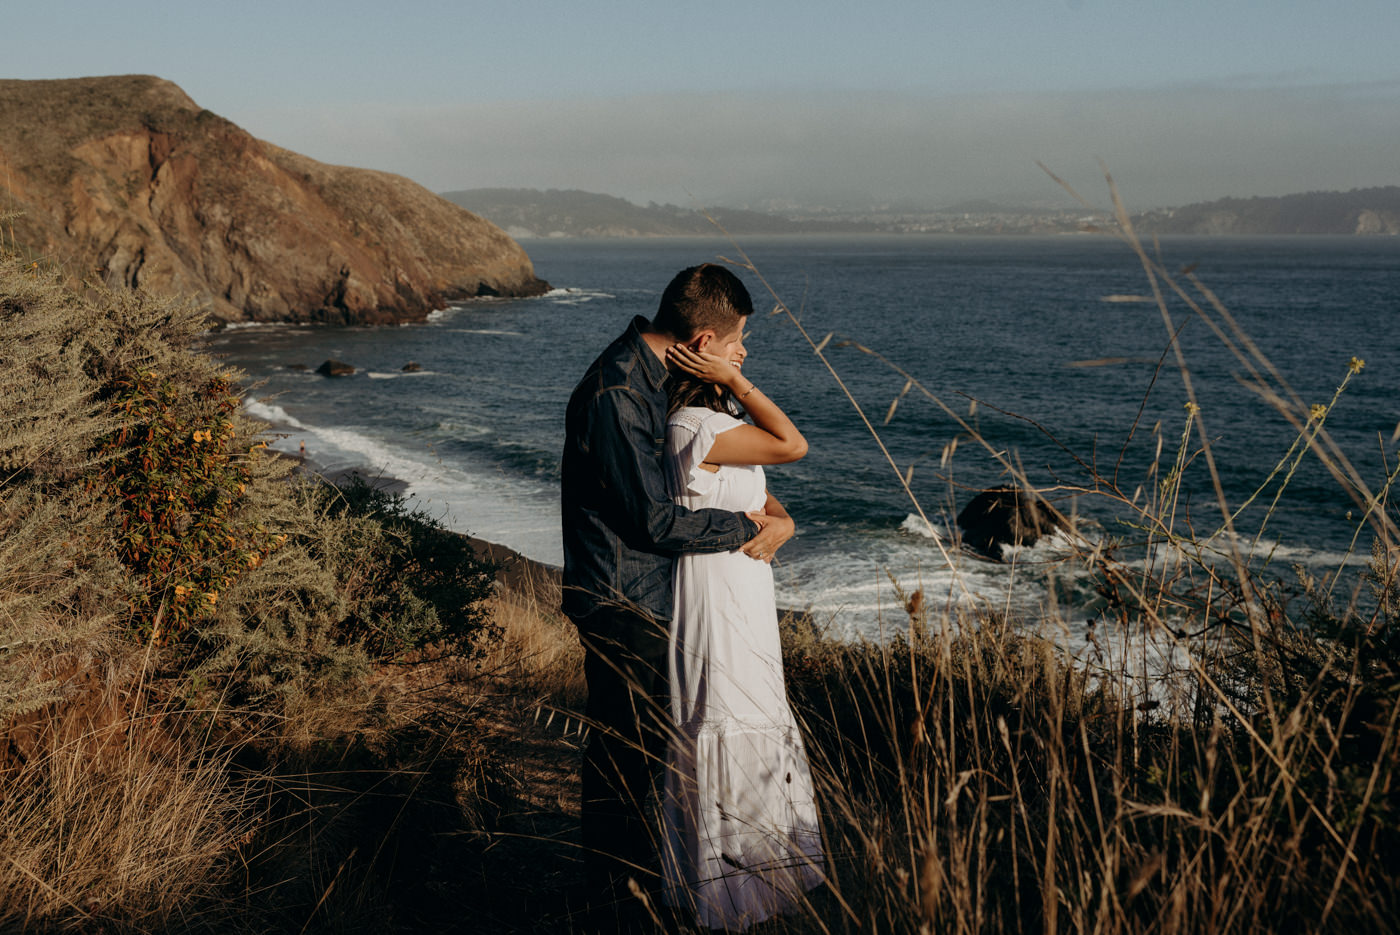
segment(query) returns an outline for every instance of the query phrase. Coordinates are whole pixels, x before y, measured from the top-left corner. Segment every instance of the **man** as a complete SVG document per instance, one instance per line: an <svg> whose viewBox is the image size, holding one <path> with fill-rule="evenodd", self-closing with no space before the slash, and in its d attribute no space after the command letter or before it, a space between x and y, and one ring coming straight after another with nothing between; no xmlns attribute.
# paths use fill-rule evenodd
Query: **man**
<svg viewBox="0 0 1400 935"><path fill-rule="evenodd" d="M652 322L640 316L590 366L568 402L562 472L562 513L564 548L563 609L577 627L584 650L591 732L583 768L582 832L590 901L596 906L630 903L628 877L649 890L655 876L653 838L643 810L653 764L664 758L668 694L666 654L668 626L672 611L672 565L675 554L740 549L756 560L767 560L794 532L787 515L743 514L719 510L690 511L673 503L666 490L662 463L667 411L665 349L678 343L726 358L738 346L753 303L741 281L721 265L707 264L682 271L668 284Z"/></svg>

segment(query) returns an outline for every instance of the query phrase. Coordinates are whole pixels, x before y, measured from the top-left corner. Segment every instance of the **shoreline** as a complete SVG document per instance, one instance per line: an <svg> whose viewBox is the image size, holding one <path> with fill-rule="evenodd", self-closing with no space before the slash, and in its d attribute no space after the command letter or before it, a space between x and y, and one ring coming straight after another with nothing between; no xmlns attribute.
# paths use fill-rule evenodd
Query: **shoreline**
<svg viewBox="0 0 1400 935"><path fill-rule="evenodd" d="M464 533L457 532L475 551L498 566L495 580L506 589L534 599L550 612L558 612L562 573L561 567L529 558L514 548ZM411 488L408 482L388 475L368 473L368 467L351 467L327 470L309 456L268 448L273 456L294 462L293 473L313 476L336 487L355 477L375 488L390 494L402 495Z"/></svg>

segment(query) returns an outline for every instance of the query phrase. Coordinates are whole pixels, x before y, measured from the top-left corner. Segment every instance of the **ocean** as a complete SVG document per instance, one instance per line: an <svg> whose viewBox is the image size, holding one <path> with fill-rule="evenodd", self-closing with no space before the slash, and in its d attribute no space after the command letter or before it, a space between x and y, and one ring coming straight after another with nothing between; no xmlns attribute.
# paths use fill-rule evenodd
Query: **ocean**
<svg viewBox="0 0 1400 935"><path fill-rule="evenodd" d="M792 512L799 530L775 567L780 604L809 611L833 633L876 635L901 623L895 587L941 602L1005 607L1034 623L1049 599L1087 613L1095 598L1090 578L1065 559L1064 541L1045 541L1005 565L941 549L937 540L976 491L1010 480L1004 463L1014 463L1065 512L1084 518L1089 538L1121 541L1126 556L1141 537L1114 498L1086 493L1093 466L1127 498L1149 495L1153 459L1173 463L1187 419L1188 392L1158 306L1129 299L1152 291L1136 255L1115 239L1088 234L1050 237L857 236L751 237L740 243L756 270L736 269L755 297L746 374L788 410L811 444L804 461L769 469L770 489ZM637 315L650 316L668 279L683 266L739 255L735 244L718 238L522 241L552 292L529 300L472 300L433 314L426 323L376 328L241 326L210 335L211 349L248 374L248 411L272 424L275 449L305 453L325 469L352 468L403 480L416 504L452 528L510 546L537 560L560 564L558 487L565 401L590 360ZM1400 239L1278 238L1165 238L1157 247L1168 270L1192 269L1306 405L1329 404L1353 357L1366 361L1327 416L1325 428L1370 490L1378 490L1396 464L1400 406ZM1227 501L1237 508L1265 481L1299 433L1265 396L1248 385L1248 369L1185 302L1172 295L1167 303ZM1255 562L1289 579L1296 564L1350 587L1366 558L1370 536L1358 530L1361 511L1318 458L1307 455L1270 513L1272 487L1241 514L1239 527L1254 532L1269 513ZM1193 433L1183 478L1178 526L1209 534L1222 523L1211 476ZM787 314L772 314L775 293L825 351L833 376ZM309 372L330 357L357 367L352 377L328 379ZM976 429L985 446L915 387L896 366ZM859 404L889 453L888 460L856 408Z"/></svg>

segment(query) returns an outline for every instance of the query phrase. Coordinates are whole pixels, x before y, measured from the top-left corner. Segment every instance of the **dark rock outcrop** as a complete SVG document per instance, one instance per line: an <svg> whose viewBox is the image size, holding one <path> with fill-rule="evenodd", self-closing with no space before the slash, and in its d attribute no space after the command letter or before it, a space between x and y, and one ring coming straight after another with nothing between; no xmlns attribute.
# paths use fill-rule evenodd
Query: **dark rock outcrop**
<svg viewBox="0 0 1400 935"><path fill-rule="evenodd" d="M255 138L232 123L198 106L173 83L147 75L43 81L0 80L0 214L18 214L6 221L6 236L24 254L48 257L83 278L95 276L110 285L192 294L207 303L216 321L314 321L373 324L421 319L450 300L483 295L522 296L546 291L523 250L500 229L405 178L381 172L326 165Z"/></svg>
<svg viewBox="0 0 1400 935"><path fill-rule="evenodd" d="M1066 527L1057 514L1033 492L1013 487L991 488L976 495L958 515L956 521L962 532L963 543L998 561L1002 560L1002 545L1033 545L1041 536Z"/></svg>
<svg viewBox="0 0 1400 935"><path fill-rule="evenodd" d="M314 371L318 374L328 377L336 377L353 375L356 367L335 359L327 359Z"/></svg>

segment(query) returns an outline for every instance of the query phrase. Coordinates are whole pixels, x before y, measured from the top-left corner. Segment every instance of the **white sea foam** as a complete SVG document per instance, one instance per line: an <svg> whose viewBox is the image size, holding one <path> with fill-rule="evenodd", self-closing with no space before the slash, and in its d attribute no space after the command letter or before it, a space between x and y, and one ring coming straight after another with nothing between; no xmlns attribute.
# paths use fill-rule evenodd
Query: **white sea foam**
<svg viewBox="0 0 1400 935"><path fill-rule="evenodd" d="M1252 568L1258 570L1266 566L1283 571L1296 564L1317 568L1361 567L1367 563L1369 556L1363 547L1350 553L1315 549L1305 546L1285 544L1273 539L1262 538L1256 542L1242 536L1237 543L1238 555ZM1231 561L1232 551L1229 537L1224 534L1202 541L1199 556L1195 550L1185 550L1175 545L1163 542L1156 547L1153 569L1159 571L1168 565L1199 561L1209 565L1226 565ZM1140 559L1126 563L1133 567L1145 567L1147 561Z"/></svg>
<svg viewBox="0 0 1400 935"><path fill-rule="evenodd" d="M1054 529L1038 538L1033 545L1001 544L1002 559L1009 562L1029 563L1042 562L1057 562L1071 556L1086 554L1093 551L1095 544L1091 539L1060 529Z"/></svg>
<svg viewBox="0 0 1400 935"><path fill-rule="evenodd" d="M947 528L942 524L930 520L926 523L924 518L917 514L911 513L906 516L900 527L901 531L931 539L936 537L946 541L950 538Z"/></svg>
<svg viewBox="0 0 1400 935"><path fill-rule="evenodd" d="M1272 539L1262 539L1250 548L1250 542L1242 542L1241 547L1259 560L1267 559L1284 568L1296 563L1314 567L1363 566L1370 559L1364 544L1356 551L1348 554L1332 551L1315 550L1310 548L1284 544ZM1228 551L1228 541L1222 537L1211 544L1223 551Z"/></svg>
<svg viewBox="0 0 1400 935"><path fill-rule="evenodd" d="M413 377L434 376L439 375L438 372L425 370L418 371L377 372L371 371L367 372L367 376L371 379L383 380L388 379L395 379L403 377Z"/></svg>
<svg viewBox="0 0 1400 935"><path fill-rule="evenodd" d="M244 408L249 415L269 423L276 427L288 427L300 429L307 429L305 425L290 415L279 405L264 402L256 399L248 398L243 401Z"/></svg>
<svg viewBox="0 0 1400 935"><path fill-rule="evenodd" d="M436 430L446 435L461 438L477 438L493 434L495 430L490 426L467 424L448 419L437 422L435 426Z"/></svg>
<svg viewBox="0 0 1400 935"><path fill-rule="evenodd" d="M496 336L523 337L523 333L514 331L486 329L446 329L446 333L461 334L470 334Z"/></svg>
<svg viewBox="0 0 1400 935"><path fill-rule="evenodd" d="M922 534L919 539L872 540L867 549L803 554L780 566L776 580L781 605L811 610L821 620L830 620L839 631L873 637L880 635L871 628L901 626L905 619L898 594L923 590L925 603L932 608L990 608L1012 610L1033 616L1039 615L1045 594L1041 580L1010 564L1001 564L957 551L948 551L948 558Z"/></svg>
<svg viewBox="0 0 1400 935"><path fill-rule="evenodd" d="M1092 571L1071 558L1076 547L1069 539L1053 540L1019 552L1014 561L999 563L961 552L952 552L950 565L928 543L914 548L910 537L899 548L889 549L887 540L857 554L809 554L778 565L775 570L778 605L811 612L817 625L833 637L881 641L904 634L909 624L903 600L919 589L931 623L944 619L959 626L958 611L973 609L1009 613L1021 626L1053 643L1071 660L1098 678L1109 680L1137 699L1154 699L1167 706L1177 703L1189 664L1186 647L1166 630L1125 629L1104 624L1091 629L1085 609L1094 597ZM1056 581L1054 604L1046 582Z"/></svg>
<svg viewBox="0 0 1400 935"><path fill-rule="evenodd" d="M355 469L368 477L388 477L404 482L414 506L441 520L448 528L512 547L531 558L556 565L563 563L557 491L546 485L488 469L474 470L468 465L444 463L431 449L390 442L349 427L309 426L276 404L249 398L244 404L249 414L272 424L282 431L271 439L271 447L289 454L304 451L327 475ZM490 429L454 425L457 434L487 434Z"/></svg>
<svg viewBox="0 0 1400 935"><path fill-rule="evenodd" d="M214 329L210 329L210 333L215 333L233 331L240 331L252 329L279 330L298 328L309 328L313 326L313 322L305 321L286 321L246 321L226 322L219 325Z"/></svg>
<svg viewBox="0 0 1400 935"><path fill-rule="evenodd" d="M555 304L564 305L577 305L601 299L605 300L616 298L611 294L601 291L573 288L555 288L546 293L543 298L550 300Z"/></svg>

